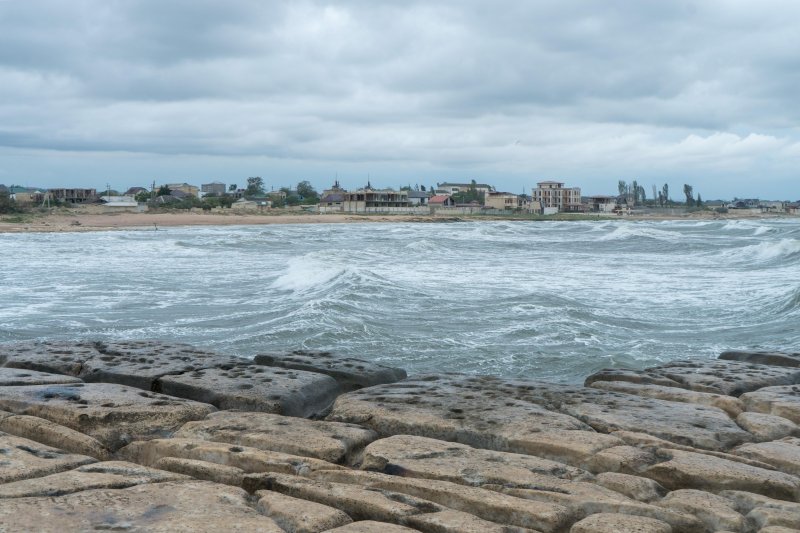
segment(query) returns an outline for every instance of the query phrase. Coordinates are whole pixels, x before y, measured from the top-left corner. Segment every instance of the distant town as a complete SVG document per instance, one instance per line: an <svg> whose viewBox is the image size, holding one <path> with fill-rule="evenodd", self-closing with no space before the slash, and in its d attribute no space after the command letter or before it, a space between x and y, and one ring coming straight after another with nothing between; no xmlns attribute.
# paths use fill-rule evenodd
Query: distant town
<svg viewBox="0 0 800 533"><path fill-rule="evenodd" d="M568 186L563 182L552 180L536 182L529 195L498 191L493 185L472 180L463 183L443 182L428 187L421 185L392 188L374 188L369 182L355 190L345 190L336 179L331 187L319 192L307 181L302 181L295 186L268 190L262 177L249 177L244 187L217 181L198 185L186 183L152 183L150 187L134 186L125 191L72 188L44 188L0 185L0 214L96 204L104 212L143 212L151 210L183 210L258 212L277 210L306 211L324 214L348 213L355 214L521 214L554 215L560 213L589 213L622 216L645 212L673 214L677 211L698 210L714 210L721 213L730 210L746 210L753 213L800 214L800 201L768 201L756 199L713 200L706 201L687 184L675 194L680 200L674 200L666 183L662 187L652 186L650 192L636 182L619 181L613 195L582 196L580 187Z"/></svg>

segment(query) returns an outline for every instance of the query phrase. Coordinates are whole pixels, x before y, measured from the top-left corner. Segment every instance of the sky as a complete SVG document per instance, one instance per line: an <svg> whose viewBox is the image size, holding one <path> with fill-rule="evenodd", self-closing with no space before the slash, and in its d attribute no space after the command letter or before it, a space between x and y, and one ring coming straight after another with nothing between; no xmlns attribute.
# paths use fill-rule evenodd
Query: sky
<svg viewBox="0 0 800 533"><path fill-rule="evenodd" d="M269 189L309 181L321 190L338 178L343 187L422 185L475 179L511 192L529 192L537 181L557 179L588 194L616 194L618 180L637 180L651 196L652 185L668 184L676 200L686 183L705 199L744 197L800 200L800 3L795 0L630 0L500 1L446 0L403 1L115 0L0 0L0 183L47 187L125 188L172 182L245 184L248 176L262 176Z"/></svg>

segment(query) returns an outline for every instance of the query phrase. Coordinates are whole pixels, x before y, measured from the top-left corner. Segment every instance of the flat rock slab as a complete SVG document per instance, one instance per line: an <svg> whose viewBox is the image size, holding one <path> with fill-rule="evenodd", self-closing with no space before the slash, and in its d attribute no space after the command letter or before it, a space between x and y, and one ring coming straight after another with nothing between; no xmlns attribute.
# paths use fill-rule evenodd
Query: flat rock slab
<svg viewBox="0 0 800 533"><path fill-rule="evenodd" d="M648 518L615 513L598 513L590 516L580 521L572 526L569 533L618 533L622 532L641 533L672 533L673 531L670 525L662 521Z"/></svg>
<svg viewBox="0 0 800 533"><path fill-rule="evenodd" d="M447 374L442 376L430 376L348 393L338 398L329 419L363 424L374 429L381 435L410 434L464 443L476 447L538 455L537 436L553 430L595 430L601 433L624 430L648 433L673 442L703 449L722 450L752 440L751 436L734 423L726 413L717 408L639 397L611 391L539 382ZM560 441L569 447L569 438L561 435ZM608 442L605 447L615 446L619 442ZM532 442L524 443L529 435ZM558 455L542 455L551 458Z"/></svg>
<svg viewBox="0 0 800 533"><path fill-rule="evenodd" d="M527 455L477 449L465 445L421 437L402 435L379 440L366 447L361 469L402 476L444 480L461 484L477 486L492 484L524 488L538 487L554 483L553 478L567 480L593 478L588 472L562 463Z"/></svg>
<svg viewBox="0 0 800 533"><path fill-rule="evenodd" d="M189 480L189 477L168 472L149 468L131 463L116 461L111 461L91 464L67 471L52 474L42 477L27 479L0 485L0 498L15 498L39 496L58 496L86 490L109 488L125 488L136 485L172 481Z"/></svg>
<svg viewBox="0 0 800 533"><path fill-rule="evenodd" d="M71 454L27 439L0 433L0 483L7 483L25 479L45 476L95 462L96 460L90 457L76 454Z"/></svg>
<svg viewBox="0 0 800 533"><path fill-rule="evenodd" d="M419 530L403 526L376 521L369 521L368 520L355 522L329 530L325 533L417 533Z"/></svg>
<svg viewBox="0 0 800 533"><path fill-rule="evenodd" d="M626 381L595 381L588 386L594 388L618 392L656 399L709 406L721 409L734 419L745 409L743 403L737 398L725 395L700 392L669 386L633 383Z"/></svg>
<svg viewBox="0 0 800 533"><path fill-rule="evenodd" d="M176 432L175 437L197 439L234 444L316 458L339 464L346 463L352 455L377 438L377 434L372 430L352 424L292 418L274 414L249 412L219 411L210 415L204 420L189 422Z"/></svg>
<svg viewBox="0 0 800 533"><path fill-rule="evenodd" d="M627 381L635 383L678 387L703 392L736 396L765 387L800 383L800 369L796 368L773 366L735 361L716 360L712 361L679 361L642 370L612 369L602 370L588 377L584 382L587 386L597 381Z"/></svg>
<svg viewBox="0 0 800 533"><path fill-rule="evenodd" d="M547 532L561 531L577 517L565 507L557 504L528 500L477 487L466 486L439 480L409 478L372 472L340 470L315 472L310 475L316 480L337 486L348 484L375 491L386 491L403 494L474 515L488 521Z"/></svg>
<svg viewBox="0 0 800 533"><path fill-rule="evenodd" d="M782 417L788 419L796 424L800 424L800 386L796 385L791 385L787 386L782 386L768 387L742 395L741 399L744 403L748 411L753 411Z"/></svg>
<svg viewBox="0 0 800 533"><path fill-rule="evenodd" d="M733 350L731 351L726 351L719 355L719 359L723 360L736 361L776 366L800 367L800 353L796 352L778 352L756 351L743 351Z"/></svg>
<svg viewBox="0 0 800 533"><path fill-rule="evenodd" d="M304 475L316 470L343 468L318 459L297 456L283 453L221 443L178 438L134 442L121 450L118 455L132 462L154 467L163 458L175 458L209 462L237 468L247 473L270 472L285 473L293 475Z"/></svg>
<svg viewBox="0 0 800 533"><path fill-rule="evenodd" d="M504 381L494 378L475 377L456 374L444 374L418 377L393 384L382 385L345 394L338 398L328 420L353 423L371 428L383 437L401 434L414 435L461 443L479 448L535 454L536 444L527 442L528 437L535 439L549 431L564 430L593 432L589 426L570 416L550 411L530 402L518 400L514 390L508 390ZM567 445L568 440L561 436L559 440Z"/></svg>
<svg viewBox="0 0 800 533"><path fill-rule="evenodd" d="M782 439L770 442L765 442L742 445L733 451L734 454L763 462L771 465L780 471L800 477L800 438L794 437L787 437Z"/></svg>
<svg viewBox="0 0 800 533"><path fill-rule="evenodd" d="M734 503L729 499L703 491L688 489L671 491L658 505L675 511L688 513L700 519L705 525L708 531L745 531L745 517L737 511Z"/></svg>
<svg viewBox="0 0 800 533"><path fill-rule="evenodd" d="M352 519L344 512L329 506L309 501L295 498L273 491L257 491L255 495L258 499L257 508L262 514L271 518L286 531L299 532L321 532L352 523Z"/></svg>
<svg viewBox="0 0 800 533"><path fill-rule="evenodd" d="M339 357L329 352L319 351L294 351L289 354L260 354L255 356L254 360L255 364L315 372L329 375L337 381L343 391L350 391L366 387L395 382L405 379L407 375L405 370L355 358Z"/></svg>
<svg viewBox="0 0 800 533"><path fill-rule="evenodd" d="M127 531L229 531L279 533L285 533L274 521L249 506L247 493L241 489L208 482L190 481L147 484L124 489L89 490L58 497L33 497L0 500L0 520L6 532L25 532L34 531L60 533L64 531L122 530Z"/></svg>
<svg viewBox="0 0 800 533"><path fill-rule="evenodd" d="M0 387L49 384L57 384L80 383L80 379L69 376L24 369L2 367L0 370Z"/></svg>
<svg viewBox="0 0 800 533"><path fill-rule="evenodd" d="M221 409L238 409L246 411L258 411L300 417L317 416L328 412L340 390L335 380L325 375L306 371L267 367L255 365L246 365L227 369L215 368L200 369L192 372L161 377L158 381L157 388L163 393L211 404Z"/></svg>
<svg viewBox="0 0 800 533"><path fill-rule="evenodd" d="M714 492L725 490L734 490L747 491L781 500L798 501L800 497L800 478L783 472L768 470L708 455L671 449L660 449L657 454L660 459L665 460L647 469L641 474L657 481L670 490L687 489L696 489Z"/></svg>
<svg viewBox="0 0 800 533"><path fill-rule="evenodd" d="M90 456L100 460L105 460L109 458L110 452L97 440L80 432L42 418L23 415L17 415L2 411L0 415L0 431L62 449L71 453Z"/></svg>
<svg viewBox="0 0 800 533"><path fill-rule="evenodd" d="M93 437L110 450L114 451L134 440L168 436L186 422L203 418L215 410L213 406L178 398L143 391L117 384L79 383L80 384L0 387L0 409L17 414L34 416L46 419Z"/></svg>
<svg viewBox="0 0 800 533"><path fill-rule="evenodd" d="M82 341L78 342L31 342L0 345L0 353L5 353L7 358L6 367L23 368L76 376L88 382L98 382L122 384L146 390L152 390L155 381L164 375L188 372L201 368L216 367L229 367L248 362L243 359L222 355L185 344L156 341L102 342Z"/></svg>

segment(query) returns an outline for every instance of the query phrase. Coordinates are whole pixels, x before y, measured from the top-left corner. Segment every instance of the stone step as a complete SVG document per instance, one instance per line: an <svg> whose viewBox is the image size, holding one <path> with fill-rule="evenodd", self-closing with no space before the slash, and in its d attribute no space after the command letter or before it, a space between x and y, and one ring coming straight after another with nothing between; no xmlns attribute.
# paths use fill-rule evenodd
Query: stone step
<svg viewBox="0 0 800 533"><path fill-rule="evenodd" d="M175 433L175 437L198 439L234 444L316 458L332 463L345 464L356 460L356 455L368 444L376 439L377 435L374 431L352 424L294 418L274 414L230 411L220 411L209 415L206 419L187 423Z"/></svg>
<svg viewBox="0 0 800 533"><path fill-rule="evenodd" d="M144 391L122 385L93 383L75 383L77 384L18 386L0 387L0 409L19 415L28 415L42 418L80 432L95 439L112 452L135 440L170 435L187 421L202 419L216 409L211 405Z"/></svg>

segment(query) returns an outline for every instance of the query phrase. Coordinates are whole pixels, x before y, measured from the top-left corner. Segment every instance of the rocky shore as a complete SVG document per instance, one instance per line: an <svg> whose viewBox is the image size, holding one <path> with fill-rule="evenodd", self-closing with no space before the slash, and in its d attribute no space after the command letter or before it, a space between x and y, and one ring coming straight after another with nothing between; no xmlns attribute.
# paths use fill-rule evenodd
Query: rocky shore
<svg viewBox="0 0 800 533"><path fill-rule="evenodd" d="M130 531L403 532L709 532L800 532L800 353L725 352L714 361L679 361L644 370L606 369L587 378L584 387L459 374L407 376L403 370L323 353L262 354L248 361L180 344L141 341L133 342L20 343L0 345L0 528L3 532L105 530Z"/></svg>

